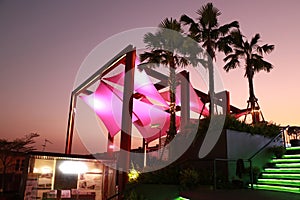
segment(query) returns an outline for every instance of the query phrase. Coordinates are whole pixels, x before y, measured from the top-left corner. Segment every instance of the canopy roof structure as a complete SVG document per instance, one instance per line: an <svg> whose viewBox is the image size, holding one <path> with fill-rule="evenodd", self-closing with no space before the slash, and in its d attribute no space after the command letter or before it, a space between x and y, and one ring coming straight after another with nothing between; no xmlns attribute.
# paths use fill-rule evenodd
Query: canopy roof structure
<svg viewBox="0 0 300 200"><path fill-rule="evenodd" d="M132 122L139 131L144 139L148 143L156 139L160 136L164 136L169 127L168 126L170 121L169 106L169 91L165 91L161 92L155 88L154 84L151 82L150 78L144 70L139 70L135 65L134 91L132 117ZM95 92L89 95L82 95L80 96L96 113L105 125L111 137L114 137L121 129L123 96L123 92L112 85L123 86L125 73L122 70L122 72L111 77L103 77L100 81L100 83ZM209 112L208 110L198 96L191 85L188 86L190 90L189 95L191 110L199 114L202 112L202 116L208 116ZM181 106L181 86L178 84L176 91L177 96L176 101L176 105ZM152 128L152 124L161 124L161 133L157 133L158 131ZM176 125L180 125L180 116L177 115ZM127 91L123 88L125 92Z"/></svg>
<svg viewBox="0 0 300 200"><path fill-rule="evenodd" d="M70 154L71 152L74 124L76 102L78 96L91 107L105 126L110 138L112 138L126 127L126 131L130 133L131 125L127 127L128 122L135 126L147 143L165 135L169 127L170 122L169 105L170 104L168 86L168 77L162 73L150 68L139 68L135 53L134 47L130 45L117 55L80 85L72 92L70 106L66 145L65 153ZM184 125L190 118L190 111L195 113L198 116L208 116L209 112L205 104L209 102L209 96L201 91L194 89L189 80L189 76L187 71L183 71L177 74L179 82L176 89L176 122L177 128ZM239 116L244 114L244 111L229 105L229 96L227 91L227 112ZM88 87L99 82L95 91L90 91ZM153 124L160 124L160 131L153 128ZM117 72L111 72L118 67L124 69ZM124 112L124 107L129 113ZM216 100L217 105L219 100Z"/></svg>

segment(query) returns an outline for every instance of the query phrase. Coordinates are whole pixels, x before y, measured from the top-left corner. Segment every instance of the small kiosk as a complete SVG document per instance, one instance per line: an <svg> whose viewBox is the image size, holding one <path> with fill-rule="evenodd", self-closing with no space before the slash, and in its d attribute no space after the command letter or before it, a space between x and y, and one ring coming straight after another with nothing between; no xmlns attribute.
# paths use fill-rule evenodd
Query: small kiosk
<svg viewBox="0 0 300 200"><path fill-rule="evenodd" d="M35 199L47 200L64 199L71 199L100 200L104 200L116 193L116 179L115 162L111 159L104 159L104 155L102 159L96 159L91 155L69 155L57 153L39 152L31 152L28 157L28 171L26 175L26 180L24 183L24 200Z"/></svg>

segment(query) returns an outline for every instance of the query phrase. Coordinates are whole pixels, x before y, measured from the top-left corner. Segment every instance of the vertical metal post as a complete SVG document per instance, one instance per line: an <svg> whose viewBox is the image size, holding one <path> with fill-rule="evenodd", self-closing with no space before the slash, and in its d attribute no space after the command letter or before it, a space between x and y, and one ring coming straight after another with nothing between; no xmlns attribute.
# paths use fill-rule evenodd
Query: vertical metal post
<svg viewBox="0 0 300 200"><path fill-rule="evenodd" d="M71 154L72 146L73 137L74 127L75 112L76 104L76 98L77 98L76 94L72 92L71 96L69 112L68 123L67 129L67 133L65 149L65 154Z"/></svg>
<svg viewBox="0 0 300 200"><path fill-rule="evenodd" d="M119 161L123 171L120 177L119 185L119 189L120 193L124 193L125 186L128 181L128 177L127 173L129 169L130 161L131 142L132 122L133 97L134 85L134 72L136 52L134 49L133 51L126 53L125 72L124 84L123 97L122 116L121 129L120 156Z"/></svg>
<svg viewBox="0 0 300 200"><path fill-rule="evenodd" d="M229 115L230 113L230 96L229 91L225 91L226 95L226 114Z"/></svg>
<svg viewBox="0 0 300 200"><path fill-rule="evenodd" d="M108 131L108 135L107 148L107 153L110 159L111 158L113 157L114 143L114 137L111 136L109 132Z"/></svg>
<svg viewBox="0 0 300 200"><path fill-rule="evenodd" d="M180 78L181 82L181 124L180 128L182 132L185 127L185 126L189 124L190 116L190 96L189 77L189 72L185 71L182 71L181 74Z"/></svg>
<svg viewBox="0 0 300 200"><path fill-rule="evenodd" d="M251 189L254 189L253 183L254 181L253 173L252 160L251 159L249 160L250 166L250 175Z"/></svg>
<svg viewBox="0 0 300 200"><path fill-rule="evenodd" d="M213 172L214 184L214 188L212 189L216 190L217 188L217 174L216 170L217 172L216 167L216 159L214 159L213 164L214 165L213 168Z"/></svg>
<svg viewBox="0 0 300 200"><path fill-rule="evenodd" d="M102 196L103 200L107 200L108 196L108 189L109 181L112 181L110 180L109 179L109 168L106 166L104 166L103 169L102 177L104 180L104 184L102 193L103 197Z"/></svg>
<svg viewBox="0 0 300 200"><path fill-rule="evenodd" d="M148 145L145 139L143 137L143 147L144 159L143 164L145 168L147 165L147 153Z"/></svg>

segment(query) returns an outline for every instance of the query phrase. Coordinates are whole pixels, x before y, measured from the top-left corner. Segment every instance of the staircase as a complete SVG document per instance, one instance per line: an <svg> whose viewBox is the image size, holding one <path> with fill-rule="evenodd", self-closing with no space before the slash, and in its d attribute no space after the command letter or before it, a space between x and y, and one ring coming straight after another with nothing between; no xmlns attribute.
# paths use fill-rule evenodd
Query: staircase
<svg viewBox="0 0 300 200"><path fill-rule="evenodd" d="M298 147L290 147L286 148L286 153L283 157L279 159L277 158L273 158L264 170L261 175L258 179L256 184L254 184L254 189L260 189L267 190L280 191L296 193L300 193L300 146Z"/></svg>

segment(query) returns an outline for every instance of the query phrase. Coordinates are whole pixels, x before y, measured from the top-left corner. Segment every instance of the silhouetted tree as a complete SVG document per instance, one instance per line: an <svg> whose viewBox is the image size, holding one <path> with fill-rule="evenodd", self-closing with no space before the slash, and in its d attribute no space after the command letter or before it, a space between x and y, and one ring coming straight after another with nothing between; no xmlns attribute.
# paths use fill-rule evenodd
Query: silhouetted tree
<svg viewBox="0 0 300 200"><path fill-rule="evenodd" d="M182 35L183 30L180 23L175 19L169 18L171 19L165 18L159 25L159 30L155 33L147 33L144 37L144 42L146 43L146 47L151 50L140 54L140 61L144 63L141 65L141 69L144 67L156 68L161 64L169 68L169 78L168 83L169 87L170 101L169 109L170 115L170 124L167 137L167 141L170 141L176 134L176 104L175 106L176 95L175 97L177 83L176 76L176 69L179 67L184 67L190 64L195 65L202 60L197 58L201 51L196 42L188 37Z"/></svg>
<svg viewBox="0 0 300 200"><path fill-rule="evenodd" d="M2 166L2 173L1 188L4 192L5 188L5 176L8 168L9 169L14 164L14 160L13 155L17 153L26 153L35 150L34 143L35 145L35 141L34 139L40 135L36 133L31 133L22 138L18 138L11 141L10 141L6 139L0 139L0 162Z"/></svg>
<svg viewBox="0 0 300 200"><path fill-rule="evenodd" d="M222 13L215 7L214 7L212 3L208 3L199 9L195 12L199 15L196 22L191 18L186 15L182 15L180 21L184 23L185 25L189 25L189 36L199 42L206 51L208 55L206 59L207 63L206 67L209 73L209 84L210 106L210 114L214 113L214 97L215 93L214 78L214 73L213 60L216 59L216 52L217 50L228 54L231 49L229 45L230 45L230 38L228 34L233 28L239 28L239 23L236 21L231 22L231 23L219 26L219 22L218 18Z"/></svg>
<svg viewBox="0 0 300 200"><path fill-rule="evenodd" d="M224 70L227 72L232 69L234 69L238 66L240 66L240 61L243 61L245 69L245 76L248 80L249 86L249 101L251 110L254 111L255 109L255 105L258 100L255 95L254 90L253 80L254 74L262 70L269 72L273 67L273 65L263 59L263 55L271 53L274 49L274 45L265 44L261 46L258 43L260 38L260 34L256 34L249 43L244 37L239 30L231 32L233 44L232 43L233 52L227 55L224 59L225 62L227 62L224 67ZM256 117L252 116L253 123L256 123Z"/></svg>

